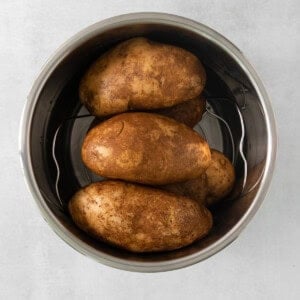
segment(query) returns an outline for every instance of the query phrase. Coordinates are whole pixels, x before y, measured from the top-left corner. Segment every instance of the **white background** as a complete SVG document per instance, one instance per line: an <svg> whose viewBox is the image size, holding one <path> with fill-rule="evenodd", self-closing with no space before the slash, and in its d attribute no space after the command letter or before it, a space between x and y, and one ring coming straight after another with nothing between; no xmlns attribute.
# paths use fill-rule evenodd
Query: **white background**
<svg viewBox="0 0 300 300"><path fill-rule="evenodd" d="M0 299L300 299L300 181L298 172L300 165L299 145L300 131L300 0L281 1L242 1L238 0L174 1L151 0L139 1L76 1L72 0L36 1L10 1L0 0L0 160L1 203L0 228ZM276 114L279 139L277 166L270 190L261 208L241 236L227 248L210 259L191 267L166 273L144 274L121 271L98 264L76 252L56 236L41 217L24 183L18 156L18 127L22 109L32 84L46 60L64 41L88 25L111 16L137 11L161 11L185 16L206 24L227 37L243 51L260 75L270 96Z"/></svg>

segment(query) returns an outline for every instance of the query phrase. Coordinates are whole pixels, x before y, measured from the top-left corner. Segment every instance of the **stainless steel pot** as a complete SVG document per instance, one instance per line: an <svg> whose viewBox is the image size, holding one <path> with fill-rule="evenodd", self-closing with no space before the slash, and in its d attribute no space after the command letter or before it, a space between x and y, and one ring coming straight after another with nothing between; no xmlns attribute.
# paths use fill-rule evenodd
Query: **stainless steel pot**
<svg viewBox="0 0 300 300"><path fill-rule="evenodd" d="M156 13L137 13L115 17L95 24L85 29L66 42L47 62L33 86L24 109L20 132L20 151L24 173L31 192L44 218L58 235L71 246L80 252L110 266L131 271L151 272L172 270L190 265L205 259L221 250L236 238L254 215L264 198L272 176L276 150L276 133L273 112L266 92L256 73L240 51L230 42L212 29L188 19L172 15ZM137 36L146 36L152 39L180 46L193 52L201 59L207 69L208 81L205 93L209 103L209 111L195 129L205 135L211 146L222 151L233 160L239 178L231 198L213 209L215 227L208 237L188 247L171 252L139 255L126 252L96 241L88 237L73 224L65 208L68 199L79 187L99 178L95 177L85 169L80 158L80 148L83 136L91 125L93 118L77 118L87 112L78 100L78 82L84 71L95 58L118 42Z"/></svg>

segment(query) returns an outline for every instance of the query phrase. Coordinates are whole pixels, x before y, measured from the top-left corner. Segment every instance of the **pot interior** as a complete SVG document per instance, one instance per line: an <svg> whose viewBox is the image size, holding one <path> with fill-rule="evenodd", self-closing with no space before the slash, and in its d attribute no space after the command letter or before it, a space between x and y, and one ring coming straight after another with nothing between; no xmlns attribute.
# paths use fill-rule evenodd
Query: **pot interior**
<svg viewBox="0 0 300 300"><path fill-rule="evenodd" d="M76 49L70 50L47 79L38 97L30 127L30 153L35 179L46 203L52 211L55 217L73 238L78 238L97 250L100 258L102 252L131 261L148 262L161 262L190 255L203 250L220 239L237 223L250 207L260 183L260 179L264 169L267 152L267 133L265 119L260 100L254 87L241 67L228 53L209 39L179 25L158 24L154 22L140 21L129 25L120 23L113 28L104 28L93 33L79 41ZM110 246L90 238L74 225L66 209L66 205L71 196L81 187L93 181L102 180L85 168L80 157L80 151L83 138L94 121L94 117L79 117L89 113L80 103L78 96L78 87L80 79L87 68L96 58L119 42L137 36L144 36L153 40L180 46L196 54L204 64L207 72L207 85L204 92L207 98L210 111L225 120L230 129L219 119L207 113L195 127L208 141L211 147L221 151L234 161L237 177L237 182L233 193L219 205L212 208L214 219L214 227L210 234L204 239L182 249L166 253L142 254L133 254ZM243 184L245 165L238 149L244 132L243 152L247 161L247 176L244 188ZM57 168L53 155L53 146L55 138L54 152L60 174L57 186ZM61 207L58 195L63 203Z"/></svg>

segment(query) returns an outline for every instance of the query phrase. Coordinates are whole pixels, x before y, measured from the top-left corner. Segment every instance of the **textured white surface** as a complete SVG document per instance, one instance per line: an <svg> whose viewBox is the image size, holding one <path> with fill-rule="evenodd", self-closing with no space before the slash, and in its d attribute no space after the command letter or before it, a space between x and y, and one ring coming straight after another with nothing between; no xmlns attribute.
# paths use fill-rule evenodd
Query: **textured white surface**
<svg viewBox="0 0 300 300"><path fill-rule="evenodd" d="M125 1L75 1L67 0L39 1L1 0L0 5L0 94L1 165L0 180L1 184L0 251L0 299L300 299L300 209L299 192L300 142L299 94L300 86L300 0L281 1L200 0L186 1L179 0ZM148 274L131 273L114 269L98 264L76 252L58 238L41 217L23 181L17 150L18 128L21 111L32 83L46 60L61 43L83 28L95 22L108 17L133 11L158 11L182 15L206 24L223 34L239 47L250 60L260 75L271 98L277 119L279 146L276 172L268 195L258 213L240 237L226 249L208 260L188 268L166 273Z"/></svg>

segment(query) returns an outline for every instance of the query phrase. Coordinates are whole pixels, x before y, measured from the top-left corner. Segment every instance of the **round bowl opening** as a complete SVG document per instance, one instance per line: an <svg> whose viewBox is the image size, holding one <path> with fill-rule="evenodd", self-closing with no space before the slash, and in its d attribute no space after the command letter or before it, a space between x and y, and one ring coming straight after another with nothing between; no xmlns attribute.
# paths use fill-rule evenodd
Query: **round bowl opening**
<svg viewBox="0 0 300 300"><path fill-rule="evenodd" d="M24 113L22 125L21 148L24 168L29 185L45 218L59 235L77 250L109 265L130 270L143 271L162 271L182 267L199 261L213 254L230 243L239 233L254 213L262 200L272 173L272 163L275 151L275 134L273 117L267 97L262 86L251 67L236 48L228 41L207 27L189 20L174 16L159 14L132 14L118 17L93 25L77 35L64 45L48 63L37 80L29 97ZM80 159L80 150L82 141L88 129L94 121L93 117L78 117L88 114L87 110L81 105L78 96L78 86L81 76L93 60L119 42L136 36L144 36L153 40L180 46L196 54L204 64L207 72L207 85L204 92L208 101L209 111L221 118L221 120L209 113L205 114L202 121L194 128L206 137L211 147L221 151L234 161L238 180L230 199L213 208L214 226L210 234L204 239L182 249L166 253L144 254L135 254L114 248L90 238L73 224L65 208L68 199L81 187L100 178L87 171ZM61 174L57 183L57 165ZM64 207L62 210L58 196L62 199ZM247 164L247 169L243 158L244 153Z"/></svg>

